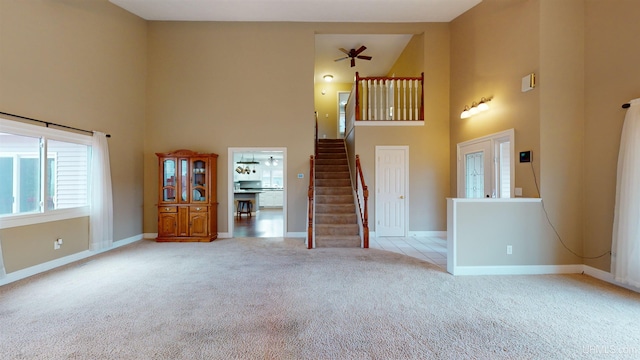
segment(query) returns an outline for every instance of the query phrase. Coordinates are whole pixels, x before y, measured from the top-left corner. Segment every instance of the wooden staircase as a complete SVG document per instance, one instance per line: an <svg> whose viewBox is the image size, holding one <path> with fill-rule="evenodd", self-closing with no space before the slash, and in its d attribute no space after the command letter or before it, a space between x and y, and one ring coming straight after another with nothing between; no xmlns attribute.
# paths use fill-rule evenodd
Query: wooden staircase
<svg viewBox="0 0 640 360"><path fill-rule="evenodd" d="M349 170L344 141L340 139L319 139L315 165L315 241L316 247L361 247L361 241Z"/></svg>

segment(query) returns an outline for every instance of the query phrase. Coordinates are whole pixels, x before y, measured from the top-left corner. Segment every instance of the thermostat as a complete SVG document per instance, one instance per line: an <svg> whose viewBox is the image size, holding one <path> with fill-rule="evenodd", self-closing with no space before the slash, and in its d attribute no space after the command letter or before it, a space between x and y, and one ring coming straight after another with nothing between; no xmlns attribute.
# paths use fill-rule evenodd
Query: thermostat
<svg viewBox="0 0 640 360"><path fill-rule="evenodd" d="M521 151L519 155L520 163L527 163L531 162L531 151L523 151L522 153Z"/></svg>

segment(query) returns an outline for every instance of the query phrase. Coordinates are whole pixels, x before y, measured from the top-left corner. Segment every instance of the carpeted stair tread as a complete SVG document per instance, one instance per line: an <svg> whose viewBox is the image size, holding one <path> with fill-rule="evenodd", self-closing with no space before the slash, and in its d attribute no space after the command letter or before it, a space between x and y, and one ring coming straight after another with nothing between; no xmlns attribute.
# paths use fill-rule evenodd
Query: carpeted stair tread
<svg viewBox="0 0 640 360"><path fill-rule="evenodd" d="M333 214L344 214L355 213L355 206L352 202L352 204L316 204L315 208L317 213Z"/></svg>
<svg viewBox="0 0 640 360"><path fill-rule="evenodd" d="M348 165L348 163L346 157L344 158L328 158L330 159L324 158L316 158L316 166L327 165Z"/></svg>
<svg viewBox="0 0 640 360"><path fill-rule="evenodd" d="M346 154L344 153L320 153L320 151L317 155L317 158L320 159L346 159Z"/></svg>
<svg viewBox="0 0 640 360"><path fill-rule="evenodd" d="M327 247L337 248L341 247L348 248L360 247L361 243L360 235L348 236L338 236L340 237L333 236L329 236L321 235L316 237L316 247L321 248L329 248Z"/></svg>
<svg viewBox="0 0 640 360"><path fill-rule="evenodd" d="M338 236L353 235L358 236L359 228L357 224L316 224L316 236L329 235Z"/></svg>
<svg viewBox="0 0 640 360"><path fill-rule="evenodd" d="M353 196L352 194L344 195L320 195L316 194L316 204L353 204Z"/></svg>
<svg viewBox="0 0 640 360"><path fill-rule="evenodd" d="M324 224L357 224L357 218L355 213L343 214L322 213L318 213L315 217L316 226Z"/></svg>
<svg viewBox="0 0 640 360"><path fill-rule="evenodd" d="M332 164L324 165L316 164L316 172L344 172L348 173L349 169L347 164Z"/></svg>
<svg viewBox="0 0 640 360"><path fill-rule="evenodd" d="M348 177L344 179L316 179L315 181L316 187L351 187L351 181Z"/></svg>
<svg viewBox="0 0 640 360"><path fill-rule="evenodd" d="M348 179L349 177L349 172L316 172L316 179Z"/></svg>
<svg viewBox="0 0 640 360"><path fill-rule="evenodd" d="M352 195L352 190L350 186L320 186L316 187L315 192L316 196L321 195Z"/></svg>

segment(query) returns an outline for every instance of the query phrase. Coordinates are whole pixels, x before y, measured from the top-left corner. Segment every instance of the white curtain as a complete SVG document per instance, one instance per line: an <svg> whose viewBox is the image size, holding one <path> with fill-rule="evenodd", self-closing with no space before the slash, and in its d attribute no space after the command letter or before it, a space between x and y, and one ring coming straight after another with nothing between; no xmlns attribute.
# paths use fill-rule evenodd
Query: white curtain
<svg viewBox="0 0 640 360"><path fill-rule="evenodd" d="M100 132L94 131L92 143L91 178L91 200L90 223L90 249L95 251L111 247L113 240L113 203L108 144L106 134Z"/></svg>
<svg viewBox="0 0 640 360"><path fill-rule="evenodd" d="M612 258L611 271L616 281L640 288L640 99L631 100L625 119L622 132L618 161L616 198L612 244Z"/></svg>

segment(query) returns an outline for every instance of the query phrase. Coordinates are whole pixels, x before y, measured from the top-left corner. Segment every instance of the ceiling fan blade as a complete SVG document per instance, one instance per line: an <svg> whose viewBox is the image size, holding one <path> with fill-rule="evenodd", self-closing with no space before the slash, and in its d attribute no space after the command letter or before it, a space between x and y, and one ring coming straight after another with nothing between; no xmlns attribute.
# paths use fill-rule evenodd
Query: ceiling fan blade
<svg viewBox="0 0 640 360"><path fill-rule="evenodd" d="M360 55L356 57L359 59L368 60L369 60L373 59L371 58L373 57L369 56Z"/></svg>
<svg viewBox="0 0 640 360"><path fill-rule="evenodd" d="M341 57L343 58L339 58L334 60L335 62L347 59L350 57Z"/></svg>
<svg viewBox="0 0 640 360"><path fill-rule="evenodd" d="M356 56L360 54L362 52L367 49L364 45L362 46L355 51L354 56Z"/></svg>
<svg viewBox="0 0 640 360"><path fill-rule="evenodd" d="M354 67L355 65L355 58L351 58L351 67Z"/></svg>
<svg viewBox="0 0 640 360"><path fill-rule="evenodd" d="M343 48L339 48L339 50L348 55L349 55L349 51L347 51L347 50Z"/></svg>

